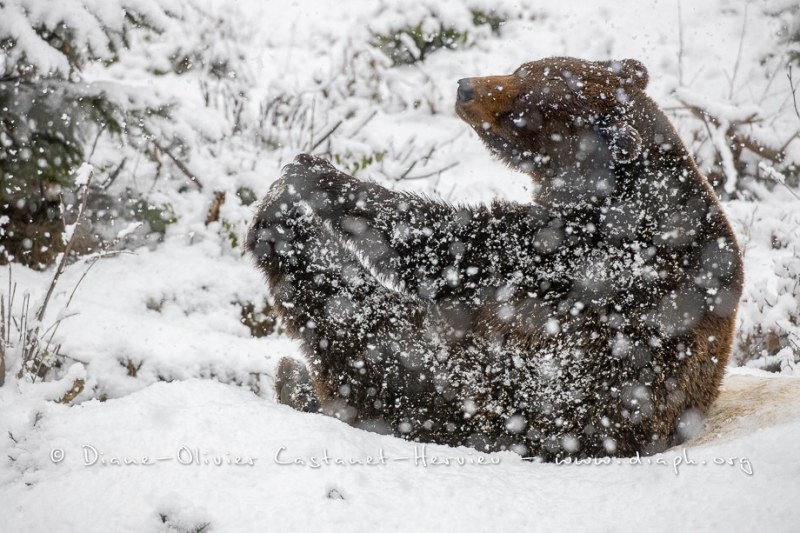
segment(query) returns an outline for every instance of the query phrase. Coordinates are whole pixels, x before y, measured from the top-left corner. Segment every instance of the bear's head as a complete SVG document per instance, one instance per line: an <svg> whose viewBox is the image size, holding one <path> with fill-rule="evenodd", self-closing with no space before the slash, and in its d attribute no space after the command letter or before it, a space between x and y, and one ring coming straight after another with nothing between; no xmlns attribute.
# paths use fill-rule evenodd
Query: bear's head
<svg viewBox="0 0 800 533"><path fill-rule="evenodd" d="M555 57L523 64L511 75L468 78L459 81L456 106L457 115L471 125L493 153L513 167L530 174L538 181L557 178L578 168L585 179L594 172L617 168L635 161L642 152L642 138L629 119L630 111L638 100L646 99L643 92L648 82L648 71L639 61L631 60L594 62L572 58Z"/></svg>

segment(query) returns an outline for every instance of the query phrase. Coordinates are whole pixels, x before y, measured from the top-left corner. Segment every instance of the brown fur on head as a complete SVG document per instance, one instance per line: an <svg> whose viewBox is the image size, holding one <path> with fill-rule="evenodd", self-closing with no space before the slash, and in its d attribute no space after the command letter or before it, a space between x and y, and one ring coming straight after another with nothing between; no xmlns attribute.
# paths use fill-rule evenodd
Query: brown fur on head
<svg viewBox="0 0 800 533"><path fill-rule="evenodd" d="M575 159L591 159L594 166L630 163L639 156L642 144L640 133L625 120L629 107L646 88L649 78L646 68L637 60L609 61L599 62L556 57L526 63L509 75L469 78L460 81L459 97L455 107L457 115L472 126L491 151L513 167L537 177L558 174L566 166L574 164Z"/></svg>

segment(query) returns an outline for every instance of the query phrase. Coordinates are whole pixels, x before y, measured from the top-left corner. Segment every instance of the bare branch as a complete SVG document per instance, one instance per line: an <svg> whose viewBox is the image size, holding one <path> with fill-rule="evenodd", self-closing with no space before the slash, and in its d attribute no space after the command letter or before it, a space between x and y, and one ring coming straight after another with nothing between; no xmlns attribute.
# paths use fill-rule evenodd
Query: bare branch
<svg viewBox="0 0 800 533"><path fill-rule="evenodd" d="M756 116L755 114L738 121L731 121L726 135L735 143L744 148L756 154L775 163L781 163L785 156L783 149L776 149L765 146L748 136L737 131L736 126L743 124L750 124L755 122ZM705 122L706 120L718 128L722 120L709 112L695 105L690 104L679 98L679 101L695 116Z"/></svg>
<svg viewBox="0 0 800 533"><path fill-rule="evenodd" d="M120 163L117 167L111 174L107 180L101 184L101 188L105 190L109 188L117 178L123 169L127 161L127 157L123 157Z"/></svg>
<svg viewBox="0 0 800 533"><path fill-rule="evenodd" d="M342 125L343 121L340 120L325 134L315 143L311 146L310 152L312 152L321 144L327 139Z"/></svg>
<svg viewBox="0 0 800 533"><path fill-rule="evenodd" d="M734 92L734 84L739 68L747 24L748 6L746 0L744 3L744 12L742 24L742 28L739 41L736 59L734 65L732 74L730 78L730 83L729 100L733 98Z"/></svg>
<svg viewBox="0 0 800 533"><path fill-rule="evenodd" d="M6 323L5 298L0 297L0 387L4 386L6 369L5 359L7 343ZM10 280L10 273L9 278Z"/></svg>
<svg viewBox="0 0 800 533"><path fill-rule="evenodd" d="M96 149L99 139L106 128L107 125L104 123L99 129L93 143L91 150L87 159L89 162L92 158Z"/></svg>
<svg viewBox="0 0 800 533"><path fill-rule="evenodd" d="M795 87L792 75L792 66L789 64L787 76L790 84L792 98L793 102L793 106L798 119L800 119L800 109L798 109L798 105L796 95L797 87Z"/></svg>
<svg viewBox="0 0 800 533"><path fill-rule="evenodd" d="M79 210L72 233L66 245L52 278L43 302L36 311L35 322L31 327L28 323L30 295L25 298L18 328L20 335L20 343L22 347L22 361L17 377L22 377L29 362L33 361L35 357L43 355L49 347L50 343L42 351L39 334L43 319L51 297L65 268L67 260L77 240L77 230L84 218L88 201L90 187L94 171L90 171L84 184L82 185L84 189ZM31 378L35 380L42 367L44 361L40 358L36 371Z"/></svg>
<svg viewBox="0 0 800 533"><path fill-rule="evenodd" d="M409 180L415 180L424 179L441 173L451 169L457 166L460 163L456 161L438 170L428 173L416 176L407 176L400 179Z"/></svg>
<svg viewBox="0 0 800 533"><path fill-rule="evenodd" d="M83 220L88 200L90 186L93 175L93 170L84 185L84 190L74 229L66 246L52 279L44 300L40 307L36 316L36 320L40 322L42 320L51 296L65 267L69 255L77 239L77 230Z"/></svg>
<svg viewBox="0 0 800 533"><path fill-rule="evenodd" d="M225 201L226 195L224 191L214 191L214 199L210 208L206 219L205 224L207 226L212 223L218 221L220 216L220 210Z"/></svg>
<svg viewBox="0 0 800 533"><path fill-rule="evenodd" d="M410 165L399 177L396 181L404 180L414 167L415 167L419 160L414 160Z"/></svg>
<svg viewBox="0 0 800 533"><path fill-rule="evenodd" d="M678 68L679 86L683 86L683 67L684 47L683 28L683 24L681 4L681 0L677 0L678 20L678 36L679 40L678 61Z"/></svg>
<svg viewBox="0 0 800 533"><path fill-rule="evenodd" d="M167 155L175 164L178 168L183 173L193 182L197 185L200 190L204 189L203 188L203 184L189 168L181 161L162 145L157 141L153 140L155 147L160 151Z"/></svg>
<svg viewBox="0 0 800 533"><path fill-rule="evenodd" d="M359 132L377 115L378 111L374 110L369 116L350 133L351 136L353 136Z"/></svg>

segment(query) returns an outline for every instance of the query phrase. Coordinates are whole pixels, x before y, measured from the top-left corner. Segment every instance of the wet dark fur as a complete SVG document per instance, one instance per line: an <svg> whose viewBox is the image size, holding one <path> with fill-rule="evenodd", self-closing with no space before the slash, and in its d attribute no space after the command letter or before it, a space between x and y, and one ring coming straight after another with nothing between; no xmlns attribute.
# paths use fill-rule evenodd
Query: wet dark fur
<svg viewBox="0 0 800 533"><path fill-rule="evenodd" d="M657 452L673 442L680 417L690 409L703 413L715 398L729 353L742 279L740 251L715 196L665 116L644 93L648 74L639 62L600 63L568 58L551 58L523 65L513 75L471 79L475 97L457 105L457 112L507 164L529 174L540 185L535 206L503 202L467 209L387 189L343 174L321 159L303 154L287 167L262 203L246 242L266 277L287 331L302 341L310 372L288 359L280 363L278 385L281 400L301 410L324 411L356 426L420 441L473 446L482 450L508 449L545 459Z"/></svg>

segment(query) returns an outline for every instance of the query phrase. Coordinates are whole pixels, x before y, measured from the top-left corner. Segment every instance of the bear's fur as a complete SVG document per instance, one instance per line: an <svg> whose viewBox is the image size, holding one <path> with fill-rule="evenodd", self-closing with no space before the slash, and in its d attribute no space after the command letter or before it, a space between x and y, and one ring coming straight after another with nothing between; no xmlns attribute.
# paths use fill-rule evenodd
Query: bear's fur
<svg viewBox="0 0 800 533"><path fill-rule="evenodd" d="M656 452L677 441L682 420L695 421L715 399L731 347L735 315L743 278L740 250L714 194L664 114L644 93L649 75L638 61L595 62L569 58L550 58L523 65L511 75L460 80L455 110L502 161L531 176L538 188L533 205L499 202L475 208L458 207L406 193L398 193L345 175L323 160L303 154L288 166L263 201L248 234L247 245L265 276L287 330L302 342L310 370L287 358L280 363L277 385L280 400L302 410L326 412L356 426L419 441L472 446L484 451L506 449L546 459Z"/></svg>

